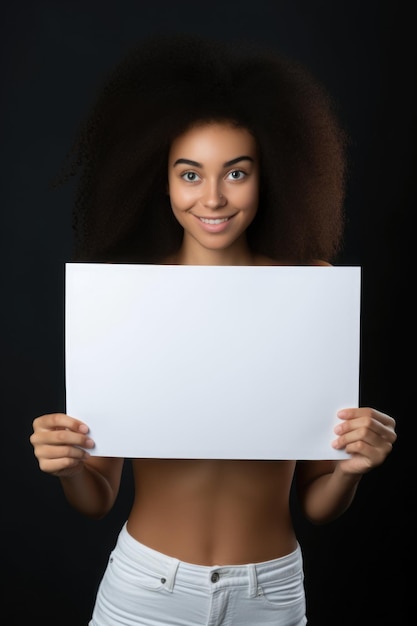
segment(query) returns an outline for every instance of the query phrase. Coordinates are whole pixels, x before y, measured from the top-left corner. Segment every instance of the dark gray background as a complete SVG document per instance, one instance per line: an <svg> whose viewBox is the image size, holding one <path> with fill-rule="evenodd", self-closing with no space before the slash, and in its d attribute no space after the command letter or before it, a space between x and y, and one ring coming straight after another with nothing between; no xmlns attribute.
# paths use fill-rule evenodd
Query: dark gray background
<svg viewBox="0 0 417 626"><path fill-rule="evenodd" d="M1 52L2 288L2 451L2 505L1 528L2 612L9 626L22 626L38 620L45 626L86 625L108 554L129 508L132 487L129 469L116 506L106 519L98 522L86 520L67 506L56 479L40 473L29 442L32 419L41 413L65 410L63 331L63 264L71 258L70 216L73 187L50 191L48 185L59 169L80 120L88 108L103 74L135 41L153 32L176 31L195 32L222 38L264 42L307 64L337 99L342 119L352 135L350 180L346 207L348 218L345 247L339 263L363 266L361 404L378 407L397 418L399 439L388 461L362 480L354 505L340 520L319 529L302 520L294 503L294 516L305 559L307 602L311 626L407 624L411 617L413 594L407 568L414 566L415 494L412 436L415 417L412 376L414 315L412 311L411 242L416 156L416 42L409 2L343 1L164 2L34 1L19 0L1 9Z"/></svg>

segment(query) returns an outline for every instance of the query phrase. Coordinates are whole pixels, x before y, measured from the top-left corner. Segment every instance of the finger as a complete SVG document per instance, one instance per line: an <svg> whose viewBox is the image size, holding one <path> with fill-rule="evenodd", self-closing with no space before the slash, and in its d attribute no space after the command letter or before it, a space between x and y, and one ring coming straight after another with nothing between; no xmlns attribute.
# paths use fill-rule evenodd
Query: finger
<svg viewBox="0 0 417 626"><path fill-rule="evenodd" d="M41 445L36 448L35 455L43 461L55 460L68 458L78 460L76 461L84 460L90 456L88 452L82 448L74 446L59 446Z"/></svg>
<svg viewBox="0 0 417 626"><path fill-rule="evenodd" d="M33 422L33 431L42 430L65 429L76 431L83 433L87 433L89 429L87 425L81 421L66 414L62 413L52 413L50 414L46 414L36 418Z"/></svg>
<svg viewBox="0 0 417 626"><path fill-rule="evenodd" d="M339 445L345 448L352 443L358 442L362 442L371 446L375 447L379 447L387 444L392 445L392 443L389 438L385 433L378 433L371 429L365 428L358 428L339 437Z"/></svg>
<svg viewBox="0 0 417 626"><path fill-rule="evenodd" d="M394 419L389 415L375 409L368 407L360 407L358 408L351 408L343 409L337 412L338 417L343 420L350 420L358 418L366 418L374 420L380 422L380 423L393 429L395 429L396 424Z"/></svg>
<svg viewBox="0 0 417 626"><path fill-rule="evenodd" d="M61 475L71 475L68 472L72 473L75 469L80 468L82 464L84 459L73 458L67 457L62 458L54 459L41 459L39 462L39 466L42 471L50 474Z"/></svg>
<svg viewBox="0 0 417 626"><path fill-rule="evenodd" d="M386 433L385 426L366 417L364 418L359 418L338 424L334 429L334 432L341 438L345 437L345 443L352 441L355 439L366 439L368 433L374 433L375 435L383 437Z"/></svg>
<svg viewBox="0 0 417 626"><path fill-rule="evenodd" d="M93 448L95 444L93 440L89 436L66 429L60 430L36 430L30 437L30 442L35 447L46 445L53 447L74 446L78 446L84 448Z"/></svg>
<svg viewBox="0 0 417 626"><path fill-rule="evenodd" d="M365 463L368 468L374 467L381 464L392 451L392 446L388 441L384 441L377 446L374 446L363 441L356 441L346 446L345 451L353 457L360 458Z"/></svg>

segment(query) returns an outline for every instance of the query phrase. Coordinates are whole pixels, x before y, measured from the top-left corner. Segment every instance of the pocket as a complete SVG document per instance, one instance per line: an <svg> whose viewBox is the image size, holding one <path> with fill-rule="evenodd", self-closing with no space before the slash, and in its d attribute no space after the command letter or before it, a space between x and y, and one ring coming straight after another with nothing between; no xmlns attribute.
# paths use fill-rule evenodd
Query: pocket
<svg viewBox="0 0 417 626"><path fill-rule="evenodd" d="M305 604L304 575L302 571L284 579L280 578L266 582L258 586L258 596L268 604L277 607L285 607L299 603Z"/></svg>
<svg viewBox="0 0 417 626"><path fill-rule="evenodd" d="M139 587L147 590L158 591L165 588L166 578L161 573L152 571L142 566L140 562L133 562L126 558L121 558L120 554L115 550L110 555L107 569L110 574L127 586L137 588Z"/></svg>

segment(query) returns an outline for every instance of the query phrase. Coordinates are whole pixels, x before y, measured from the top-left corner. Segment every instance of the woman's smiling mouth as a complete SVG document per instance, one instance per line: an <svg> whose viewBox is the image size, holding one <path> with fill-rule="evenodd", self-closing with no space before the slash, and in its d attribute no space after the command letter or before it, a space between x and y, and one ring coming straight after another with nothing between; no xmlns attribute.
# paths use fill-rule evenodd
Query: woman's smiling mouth
<svg viewBox="0 0 417 626"><path fill-rule="evenodd" d="M203 231L209 234L219 234L224 232L228 230L232 219L235 216L233 215L225 217L214 217L212 218L199 216L193 215L198 221Z"/></svg>

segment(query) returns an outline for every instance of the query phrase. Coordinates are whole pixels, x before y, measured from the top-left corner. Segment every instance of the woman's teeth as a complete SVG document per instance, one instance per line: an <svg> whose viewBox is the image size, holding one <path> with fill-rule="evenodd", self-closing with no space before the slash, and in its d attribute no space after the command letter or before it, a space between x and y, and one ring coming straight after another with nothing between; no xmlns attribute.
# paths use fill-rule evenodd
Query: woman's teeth
<svg viewBox="0 0 417 626"><path fill-rule="evenodd" d="M227 218L218 219L220 218L214 219L209 219L200 217L199 219L204 223L206 224L215 225L223 223L227 221L228 221L229 218L225 217Z"/></svg>

